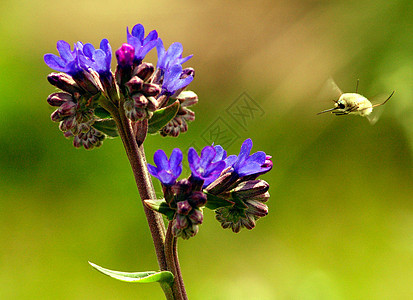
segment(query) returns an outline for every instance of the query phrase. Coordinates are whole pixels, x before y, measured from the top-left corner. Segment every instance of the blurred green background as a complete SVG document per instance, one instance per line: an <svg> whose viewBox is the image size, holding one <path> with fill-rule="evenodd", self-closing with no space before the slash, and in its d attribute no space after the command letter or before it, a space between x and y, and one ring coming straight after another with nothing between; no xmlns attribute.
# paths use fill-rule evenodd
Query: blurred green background
<svg viewBox="0 0 413 300"><path fill-rule="evenodd" d="M206 211L204 223L196 238L179 242L181 266L190 299L413 299L413 200L412 170L413 125L413 13L411 0L303 1L160 1L153 3L141 1L105 2L97 1L46 1L4 0L0 7L0 299L163 299L158 285L135 285L115 281L93 270L88 264L89 260L108 268L127 271L157 270L149 233L130 168L119 139L105 141L102 148L91 151L75 149L50 120L51 109L45 100L54 89L45 79L50 70L43 62L44 53L57 53L55 47L58 40L90 42L97 46L102 38L108 38L114 51L126 40L125 28L142 22L147 31L156 29L166 45L179 40L184 46L184 55L195 54L187 65L196 68L196 79L190 86L199 96L200 102L195 108L197 119L187 133L176 139L154 136L147 139L145 148L150 162L155 149L162 148L169 154L173 147L186 149L191 145L201 148L213 137L209 131L213 124L226 124L231 142L227 152L237 154L242 141L249 136L254 140L254 151L263 150L272 155L275 166L272 172L262 177L271 184L270 214L259 221L255 229L237 234L222 229L210 211ZM319 91L330 75L345 92L354 92L356 80L360 79L359 92L368 97L397 90L386 106L381 119L374 127L359 116L335 117L330 114L315 116L318 111L331 107L331 99L318 99ZM234 112L243 108L238 99L252 100L257 110L239 124ZM146 58L155 63L156 51Z"/></svg>

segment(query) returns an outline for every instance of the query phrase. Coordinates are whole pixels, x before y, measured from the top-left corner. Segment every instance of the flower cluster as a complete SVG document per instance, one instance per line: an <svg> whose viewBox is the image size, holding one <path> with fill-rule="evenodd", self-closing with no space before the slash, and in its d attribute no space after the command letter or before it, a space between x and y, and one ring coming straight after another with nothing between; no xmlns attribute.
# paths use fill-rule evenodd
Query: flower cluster
<svg viewBox="0 0 413 300"><path fill-rule="evenodd" d="M206 207L215 211L217 219L223 228L231 228L234 232L238 232L244 227L248 229L254 228L258 219L268 214L268 208L265 203L269 198L269 185L266 181L257 179L259 175L263 174L271 170L273 165L270 156L261 151L250 155L252 147L252 141L248 139L243 142L239 155L233 155L227 156L226 152L220 145L203 147L200 155L191 147L188 152L188 161L191 172L189 178L177 181L182 172L182 162L183 156L181 150L174 149L169 160L162 150L156 151L154 155L155 166L148 164L148 170L152 175L160 180L163 189L164 199L149 199L145 201L147 206L166 215L172 222L172 229L175 236L180 236L185 239L194 236L198 231L203 219L202 208Z"/></svg>
<svg viewBox="0 0 413 300"><path fill-rule="evenodd" d="M148 132L153 133L159 132L163 136L176 136L188 130L188 121L194 121L194 112L187 108L197 103L198 97L194 92L184 91L194 78L194 70L190 68L183 68L182 64L189 60L192 56L182 57L183 49L181 43L174 43L166 50L155 29L145 36L145 30L141 24L136 24L130 32L127 27L126 38L127 42L116 51L117 64L115 72L111 72L112 49L107 39L102 40L98 49L91 44L78 42L72 46L64 41L57 41L58 56L54 54L46 54L43 59L47 65L60 73L51 73L48 77L49 82L63 91L54 93L48 97L48 103L57 108L51 115L52 120L60 123L59 127L66 137L74 137L74 143L76 147L82 146L88 149L100 146L103 139L107 136L113 137L114 127L107 130L107 126L99 126L102 120L113 118L113 110L123 110L123 114L132 122L148 120ZM158 53L158 59L156 68L150 63L143 62L146 55L155 47Z"/></svg>

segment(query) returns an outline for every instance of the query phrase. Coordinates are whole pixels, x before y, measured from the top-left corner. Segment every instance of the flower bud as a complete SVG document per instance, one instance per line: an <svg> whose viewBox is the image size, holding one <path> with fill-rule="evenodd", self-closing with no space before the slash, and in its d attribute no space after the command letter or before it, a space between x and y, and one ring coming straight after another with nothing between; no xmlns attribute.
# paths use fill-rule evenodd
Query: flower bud
<svg viewBox="0 0 413 300"><path fill-rule="evenodd" d="M182 91L177 97L181 104L181 107L189 107L194 105L198 103L198 96L192 91Z"/></svg>
<svg viewBox="0 0 413 300"><path fill-rule="evenodd" d="M188 219L185 215L177 214L176 213L176 217L175 221L177 221L174 223L175 227L179 229L183 229L187 227L188 227L189 223Z"/></svg>
<svg viewBox="0 0 413 300"><path fill-rule="evenodd" d="M132 98L134 102L133 102L135 107L138 108L145 108L148 103L148 100L143 94L139 93L135 93L137 94L133 94L131 98Z"/></svg>
<svg viewBox="0 0 413 300"><path fill-rule="evenodd" d="M135 50L134 47L128 44L125 43L115 52L119 67L123 68L127 68L132 66L133 64Z"/></svg>
<svg viewBox="0 0 413 300"><path fill-rule="evenodd" d="M58 107L60 106L67 101L75 102L74 101L73 97L71 94L62 92L52 93L47 99L47 102L52 106Z"/></svg>
<svg viewBox="0 0 413 300"><path fill-rule="evenodd" d="M192 206L190 205L188 201L184 200L186 201L181 201L177 203L177 213L181 215L188 215L188 213L192 210Z"/></svg>
<svg viewBox="0 0 413 300"><path fill-rule="evenodd" d="M143 81L147 81L152 75L154 71L154 66L150 63L143 62L136 67L133 74L137 76L143 80Z"/></svg>
<svg viewBox="0 0 413 300"><path fill-rule="evenodd" d="M203 220L203 214L200 210L196 209L192 210L188 217L192 222L194 224L202 224Z"/></svg>
<svg viewBox="0 0 413 300"><path fill-rule="evenodd" d="M62 120L63 118L58 110L55 110L51 115L51 120L55 122L58 122Z"/></svg>
<svg viewBox="0 0 413 300"><path fill-rule="evenodd" d="M207 197L203 192L199 191L195 191L190 195L189 199L189 203L190 203L192 207L201 207L205 205L207 201Z"/></svg>
<svg viewBox="0 0 413 300"><path fill-rule="evenodd" d="M148 83L144 83L142 86L141 90L143 94L144 94L147 96L156 96L161 92L161 88L159 85L155 84Z"/></svg>
<svg viewBox="0 0 413 300"><path fill-rule="evenodd" d="M184 68L180 77L181 79L186 78L190 76L194 77L195 75L195 70L192 68L185 68L185 70Z"/></svg>
<svg viewBox="0 0 413 300"><path fill-rule="evenodd" d="M75 82L71 76L65 73L50 73L47 78L50 84L51 84L62 90L72 94L81 92L81 90L77 83Z"/></svg>
<svg viewBox="0 0 413 300"><path fill-rule="evenodd" d="M259 201L251 200L246 200L245 203L248 207L247 211L247 215L249 214L253 215L258 218L266 216L268 213L268 206Z"/></svg>
<svg viewBox="0 0 413 300"><path fill-rule="evenodd" d="M101 91L103 90L103 88L100 82L99 76L97 72L92 70L88 71L83 70L75 75L73 78L78 85L79 86L85 91L91 95L95 95Z"/></svg>
<svg viewBox="0 0 413 300"><path fill-rule="evenodd" d="M71 116L75 114L76 113L77 105L76 103L70 101L66 101L68 102L65 102L60 106L58 110L61 116Z"/></svg>
<svg viewBox="0 0 413 300"><path fill-rule="evenodd" d="M269 185L266 181L262 180L251 180L249 181L241 182L237 187L232 190L232 193L233 197L238 197L243 199L247 199L263 194L268 191L269 187Z"/></svg>
<svg viewBox="0 0 413 300"><path fill-rule="evenodd" d="M125 85L127 88L130 94L137 93L135 92L140 92L144 83L144 81L140 78L137 76L133 76Z"/></svg>
<svg viewBox="0 0 413 300"><path fill-rule="evenodd" d="M157 100L153 97L147 97L148 102L147 107L148 110L154 112L152 111L156 111L158 108L158 104Z"/></svg>

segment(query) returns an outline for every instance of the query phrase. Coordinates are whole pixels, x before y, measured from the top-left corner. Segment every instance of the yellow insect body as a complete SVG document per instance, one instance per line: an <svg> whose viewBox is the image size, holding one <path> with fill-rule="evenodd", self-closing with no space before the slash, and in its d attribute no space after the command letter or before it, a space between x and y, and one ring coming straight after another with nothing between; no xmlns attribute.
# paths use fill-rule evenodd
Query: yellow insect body
<svg viewBox="0 0 413 300"><path fill-rule="evenodd" d="M329 82L332 88L340 95L338 100L334 100L334 107L323 111L318 113L319 114L330 112L336 115L342 115L355 114L360 116L365 117L373 124L378 120L379 114L372 114L374 108L383 105L391 98L394 93L394 90L391 94L384 102L377 104L373 104L365 97L357 93L358 81L357 82L356 93L343 93L338 87L332 79L330 79Z"/></svg>
<svg viewBox="0 0 413 300"><path fill-rule="evenodd" d="M373 109L372 104L368 99L361 95L356 93L345 93L340 96L338 101L334 104L338 108L335 112L346 114L357 114L364 117L370 115Z"/></svg>

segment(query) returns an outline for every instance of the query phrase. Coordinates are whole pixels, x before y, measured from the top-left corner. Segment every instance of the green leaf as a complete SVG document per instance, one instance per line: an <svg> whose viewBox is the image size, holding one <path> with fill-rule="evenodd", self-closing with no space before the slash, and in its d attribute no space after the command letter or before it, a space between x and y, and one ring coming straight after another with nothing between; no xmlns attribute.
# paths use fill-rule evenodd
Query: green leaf
<svg viewBox="0 0 413 300"><path fill-rule="evenodd" d="M148 283L156 282L165 283L171 284L173 282L174 278L173 274L168 271L163 271L157 272L153 271L143 272L123 272L106 269L93 263L89 262L89 264L97 270L104 274L121 281L129 282Z"/></svg>
<svg viewBox="0 0 413 300"><path fill-rule="evenodd" d="M166 107L161 109L154 112L153 116L149 119L148 126L148 131L149 133L153 134L160 130L161 129L170 121L175 117L180 107L180 104L178 100L172 104Z"/></svg>
<svg viewBox="0 0 413 300"><path fill-rule="evenodd" d="M101 106L97 106L99 107L95 108L94 112L96 116L103 119L108 118L112 117L111 116L111 114L106 110L102 107Z"/></svg>
<svg viewBox="0 0 413 300"><path fill-rule="evenodd" d="M221 207L230 207L234 205L234 202L231 201L209 193L204 190L204 192L207 196L207 202L205 206L206 207L212 210L214 210Z"/></svg>
<svg viewBox="0 0 413 300"><path fill-rule="evenodd" d="M145 205L149 208L160 213L164 214L168 219L168 220L172 220L175 214L175 210L171 209L167 203L164 199L146 199L148 200L144 200Z"/></svg>
<svg viewBox="0 0 413 300"><path fill-rule="evenodd" d="M92 126L93 127L98 130L101 131L107 135L111 137L115 137L119 136L119 135L115 121L112 119L103 119L95 122Z"/></svg>

